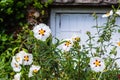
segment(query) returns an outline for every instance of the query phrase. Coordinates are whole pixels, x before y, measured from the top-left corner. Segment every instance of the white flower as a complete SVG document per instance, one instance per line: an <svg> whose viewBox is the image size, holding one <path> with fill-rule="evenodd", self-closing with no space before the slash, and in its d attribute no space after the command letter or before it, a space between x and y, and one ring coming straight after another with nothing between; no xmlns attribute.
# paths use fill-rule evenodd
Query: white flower
<svg viewBox="0 0 120 80"><path fill-rule="evenodd" d="M74 34L72 38L72 41L75 42L79 42L80 40L80 36L75 34Z"/></svg>
<svg viewBox="0 0 120 80"><path fill-rule="evenodd" d="M32 64L33 60L33 55L25 52L26 51L20 51L20 52L16 54L15 58L17 62L17 63L25 65L29 65Z"/></svg>
<svg viewBox="0 0 120 80"><path fill-rule="evenodd" d="M115 43L118 45L116 46L120 47L120 41L119 41Z"/></svg>
<svg viewBox="0 0 120 80"><path fill-rule="evenodd" d="M117 10L116 13L117 14L120 16L120 10Z"/></svg>
<svg viewBox="0 0 120 80"><path fill-rule="evenodd" d="M13 56L11 64L12 67L15 72L20 72L21 68L20 64L15 60L15 56Z"/></svg>
<svg viewBox="0 0 120 80"><path fill-rule="evenodd" d="M68 51L72 48L73 44L72 40L68 39L67 38L63 44L61 44L62 51L63 50L64 51Z"/></svg>
<svg viewBox="0 0 120 80"><path fill-rule="evenodd" d="M40 24L35 26L33 30L34 34L34 37L40 40L44 41L50 36L51 32L50 28L46 25L42 23Z"/></svg>
<svg viewBox="0 0 120 80"><path fill-rule="evenodd" d="M30 68L29 72L28 77L32 77L33 75L33 73L37 73L39 71L40 67L41 66L32 65Z"/></svg>
<svg viewBox="0 0 120 80"><path fill-rule="evenodd" d="M113 15L113 10L111 10L111 11L101 16L104 18L104 17L108 17L112 15Z"/></svg>
<svg viewBox="0 0 120 80"><path fill-rule="evenodd" d="M20 80L21 73L16 73L18 74L14 75L14 79L12 80Z"/></svg>
<svg viewBox="0 0 120 80"><path fill-rule="evenodd" d="M90 59L90 63L89 63L92 70L96 72L100 72L104 70L105 68L104 60L101 58L97 57L93 57Z"/></svg>
<svg viewBox="0 0 120 80"><path fill-rule="evenodd" d="M120 47L120 40L115 40L114 42L113 40L113 45L119 47Z"/></svg>
<svg viewBox="0 0 120 80"><path fill-rule="evenodd" d="M27 53L24 51L19 51L21 52L17 53L15 57L17 62L20 64L24 63L23 62L24 55Z"/></svg>
<svg viewBox="0 0 120 80"><path fill-rule="evenodd" d="M23 57L23 65L31 65L33 61L33 55L31 54L26 53Z"/></svg>

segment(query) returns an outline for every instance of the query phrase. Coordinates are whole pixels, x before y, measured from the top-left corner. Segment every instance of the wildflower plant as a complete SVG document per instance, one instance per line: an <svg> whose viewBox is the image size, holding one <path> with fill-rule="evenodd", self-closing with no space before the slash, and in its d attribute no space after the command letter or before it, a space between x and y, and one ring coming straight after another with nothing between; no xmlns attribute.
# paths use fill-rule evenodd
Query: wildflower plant
<svg viewBox="0 0 120 80"><path fill-rule="evenodd" d="M6 54L1 54L0 59L0 71L1 69L0 78L2 80L117 80L119 79L120 71L120 58L119 54L120 44L120 39L118 35L117 38L118 40L114 37L115 33L119 34L120 32L120 26L116 24L116 21L119 16L120 12L118 8L117 11L114 7L110 12L101 16L102 17L107 19L107 22L100 26L97 24L98 20L98 16L95 14L93 14L95 21L96 19L96 24L94 27L97 31L93 36L92 32L87 31L86 34L88 38L85 45L81 43L82 38L78 35L74 35L74 36L69 38L69 39L60 40L56 38L53 41L53 38L50 27L43 23L40 23L33 26L32 29L28 28L28 25L24 25L23 29L21 30L19 34L17 34L17 39L11 43L14 43L12 44L18 43L13 48L6 51Z"/></svg>

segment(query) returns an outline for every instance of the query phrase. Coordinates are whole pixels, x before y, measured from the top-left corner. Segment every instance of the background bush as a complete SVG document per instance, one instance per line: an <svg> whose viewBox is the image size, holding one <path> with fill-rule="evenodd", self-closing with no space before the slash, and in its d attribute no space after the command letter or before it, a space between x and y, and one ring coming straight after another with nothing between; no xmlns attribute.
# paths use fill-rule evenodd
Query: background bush
<svg viewBox="0 0 120 80"><path fill-rule="evenodd" d="M48 0L45 2L44 2L40 0L1 0L0 3L0 45L0 72L1 70L0 76L0 80L10 80L10 75L11 75L15 73L12 73L12 69L10 66L11 59L12 57L17 51L22 50L22 46L23 48L25 47L26 49L25 44L23 47L24 42L29 33L29 29L32 29L32 26L40 22L42 22L47 23L46 19L48 18L48 14L47 9L48 11L48 5L49 5L53 2L52 0ZM40 16L37 18L36 18L33 16L31 16L32 14L31 10L37 11L38 12ZM30 22L29 18L30 19L34 20ZM34 21L36 21L35 23L31 24ZM26 47L30 47L32 45L30 45ZM29 52L31 52L31 49L29 49ZM28 15L31 14L30 16ZM26 34L27 36L25 36ZM9 73L10 71L11 73ZM25 37L22 37L23 36Z"/></svg>
<svg viewBox="0 0 120 80"><path fill-rule="evenodd" d="M12 80L15 74L15 73L10 65L13 56L20 51L23 50L27 52L32 53L34 56L34 64L38 64L42 67L41 68L38 74L37 74L31 78L28 78L28 74L29 68L30 66L25 67L25 69L23 65L22 76L21 75L22 80L117 80L120 73L119 69L115 66L116 70L113 69L115 68L111 68L111 70L107 70L103 72L98 72L98 73L91 71L89 64L90 58L86 55L89 53L93 53L91 52L93 49L96 50L96 54L92 55L94 56L100 56L99 52L100 53L106 53L105 48L106 47L110 46L108 45L103 44L107 42L109 43L109 41L113 32L116 31L116 27L119 27L115 25L116 15L112 15L114 16L110 18L108 18L108 22L103 26L100 26L96 25L95 28L97 28L100 34L99 33L98 43L102 44L101 45L101 46L94 47L94 45L90 42L94 40L94 37L89 31L87 32L88 38L87 42L86 40L87 45L82 45L76 42L73 47L69 52L63 52L57 48L62 42L56 39L56 44L52 44L52 36L45 41L45 42L38 40L35 39L31 30L34 25L41 22L45 22L48 17L48 13L49 14L46 10L47 10L48 5L52 3L52 0L48 0L47 2L43 2L38 0L20 0L22 1L16 0L1 0L0 3L0 45L1 43L0 50L0 72L1 70L0 76L0 80ZM40 15L40 16L36 18L36 17L32 15L32 11L38 11ZM113 51L111 51L111 55L116 53L116 48L113 48ZM94 15L95 19L96 20L97 20L97 16ZM113 60L109 58L108 61L113 61ZM110 63L106 63L108 67ZM108 31L111 30L111 32Z"/></svg>

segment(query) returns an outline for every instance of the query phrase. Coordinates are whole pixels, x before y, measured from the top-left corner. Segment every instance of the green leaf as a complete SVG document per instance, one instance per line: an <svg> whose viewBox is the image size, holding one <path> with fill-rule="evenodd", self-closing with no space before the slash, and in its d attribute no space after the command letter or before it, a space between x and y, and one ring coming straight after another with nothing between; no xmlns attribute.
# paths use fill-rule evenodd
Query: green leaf
<svg viewBox="0 0 120 80"><path fill-rule="evenodd" d="M3 22L3 18L0 18L0 22Z"/></svg>
<svg viewBox="0 0 120 80"><path fill-rule="evenodd" d="M12 12L13 12L11 8L8 8L6 12L6 13L10 15Z"/></svg>
<svg viewBox="0 0 120 80"><path fill-rule="evenodd" d="M17 50L18 48L19 50L19 47L15 47L12 51L12 55L14 55Z"/></svg>
<svg viewBox="0 0 120 80"><path fill-rule="evenodd" d="M25 4L23 2L19 1L18 1L16 5L18 6L16 7L21 7Z"/></svg>
<svg viewBox="0 0 120 80"><path fill-rule="evenodd" d="M3 35L2 37L2 41L7 41L8 37L7 39L7 35Z"/></svg>
<svg viewBox="0 0 120 80"><path fill-rule="evenodd" d="M28 50L24 48L22 48L23 51L28 52Z"/></svg>
<svg viewBox="0 0 120 80"><path fill-rule="evenodd" d="M120 29L118 29L118 33L120 33Z"/></svg>

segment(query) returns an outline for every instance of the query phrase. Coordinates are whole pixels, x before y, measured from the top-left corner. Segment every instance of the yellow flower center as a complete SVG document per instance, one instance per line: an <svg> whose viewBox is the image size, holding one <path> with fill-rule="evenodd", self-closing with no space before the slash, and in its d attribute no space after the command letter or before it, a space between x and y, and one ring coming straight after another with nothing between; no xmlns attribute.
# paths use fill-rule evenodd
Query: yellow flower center
<svg viewBox="0 0 120 80"><path fill-rule="evenodd" d="M80 37L75 37L77 38L73 38L73 41L80 41Z"/></svg>
<svg viewBox="0 0 120 80"><path fill-rule="evenodd" d="M19 65L15 63L15 67L18 67Z"/></svg>
<svg viewBox="0 0 120 80"><path fill-rule="evenodd" d="M20 61L20 57L17 57L16 60L17 62Z"/></svg>
<svg viewBox="0 0 120 80"><path fill-rule="evenodd" d="M111 14L109 12L105 14L108 16Z"/></svg>
<svg viewBox="0 0 120 80"><path fill-rule="evenodd" d="M93 63L95 66L96 67L101 66L100 62L101 64L101 62L97 60Z"/></svg>
<svg viewBox="0 0 120 80"><path fill-rule="evenodd" d="M24 56L24 61L29 61L29 56L27 55L28 56Z"/></svg>
<svg viewBox="0 0 120 80"><path fill-rule="evenodd" d="M120 46L120 42L117 42L117 45Z"/></svg>
<svg viewBox="0 0 120 80"><path fill-rule="evenodd" d="M39 31L39 35L45 36L44 35L46 31L42 29L40 30Z"/></svg>
<svg viewBox="0 0 120 80"><path fill-rule="evenodd" d="M36 69L34 69L33 72L36 73L39 71Z"/></svg>
<svg viewBox="0 0 120 80"><path fill-rule="evenodd" d="M70 41L66 41L65 44L65 46L70 47L68 46L72 43Z"/></svg>

